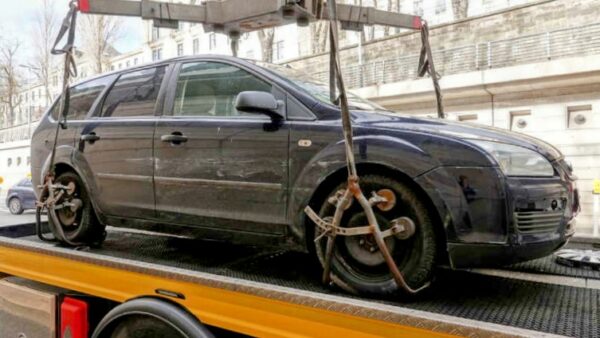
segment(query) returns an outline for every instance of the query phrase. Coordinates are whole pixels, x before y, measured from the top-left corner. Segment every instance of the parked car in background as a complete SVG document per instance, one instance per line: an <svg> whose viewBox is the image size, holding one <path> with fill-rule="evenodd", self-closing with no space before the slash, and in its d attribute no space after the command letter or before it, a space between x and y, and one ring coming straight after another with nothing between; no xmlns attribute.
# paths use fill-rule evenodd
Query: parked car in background
<svg viewBox="0 0 600 338"><path fill-rule="evenodd" d="M35 209L36 196L33 187L32 181L28 177L19 182L9 189L7 193L6 204L10 212L15 215L22 214L26 210Z"/></svg>
<svg viewBox="0 0 600 338"><path fill-rule="evenodd" d="M346 161L339 108L331 102L329 88L292 69L222 56L195 56L169 60L104 75L72 86L67 122L60 131L56 156L56 182L68 188L60 201L75 207L62 208L56 213L69 242L96 243L103 240L105 225L141 228L160 232L312 252L324 263L324 243L321 231L303 212L307 204L323 218L332 218L339 192L346 184ZM525 135L487 127L456 122L399 115L351 94L349 100L354 125L356 158L361 186L366 196L385 193L391 204L374 208L379 224L386 230L401 222L408 224L401 233L387 235L385 242L409 284L416 289L431 281L437 264L459 267L505 264L546 256L563 245L574 232L574 217L579 210L575 177L559 151L547 143ZM336 283L352 292L390 294L398 288L371 234L350 237L338 236L330 267ZM36 186L46 174L58 117L57 102L41 120L32 138L32 175ZM348 204L341 222L346 227L367 226L367 218L359 203Z"/></svg>

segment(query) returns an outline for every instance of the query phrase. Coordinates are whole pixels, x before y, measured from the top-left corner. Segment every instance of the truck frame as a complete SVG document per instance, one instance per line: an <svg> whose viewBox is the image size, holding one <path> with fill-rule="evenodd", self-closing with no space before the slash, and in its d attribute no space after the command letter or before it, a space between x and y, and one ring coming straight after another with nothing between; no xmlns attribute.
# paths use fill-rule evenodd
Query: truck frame
<svg viewBox="0 0 600 338"><path fill-rule="evenodd" d="M489 284L492 289L503 290L513 282L512 290L519 297L540 288L540 284L520 281L508 282L498 278L469 273L444 278L442 289L434 298L433 312L416 309L408 299L387 300L361 299L321 287L318 278L298 279L298 275L306 273L306 257L293 257L280 252L264 252L230 246L216 248L217 244L145 233L110 229L106 243L100 248L67 248L41 241L35 235L34 223L0 228L0 270L4 275L0 283L0 334L5 334L12 326L2 323L11 304L30 304L42 294L51 300L45 306L46 312L52 312L56 319L47 324L68 323L54 329L54 335L36 335L29 332L34 326L30 323L43 320L23 315L8 332L33 337L99 337L110 336L104 330L111 327L105 323L121 320L139 312L150 302L153 310L146 309L145 314L160 317L163 305L169 312L168 321L192 315L195 335L187 333L183 337L210 337L209 331L217 328L246 335L265 337L376 337L523 336L553 336L549 333L525 328L540 329L539 323L528 321L525 325L509 313L519 313L527 318L538 311L549 312L570 327L578 327L582 336L593 333L598 321L589 307L573 306L572 300L582 297L598 297L599 291L583 288L541 284L542 293L552 289L553 303L541 306L539 302L507 305L503 299L515 299L506 294L488 295L474 306L465 299L465 314L460 317L444 314L452 305L453 292L461 294L459 283L473 284ZM74 300L87 304L78 316L65 309L64 301L70 302ZM510 317L509 323L520 327L495 324L497 316ZM549 332L552 323L540 323ZM564 311L570 312L569 318L561 318ZM85 331L76 331L71 327L85 327ZM45 308L34 302L38 311ZM72 336L64 334L70 327ZM114 318L115 311L124 315Z"/></svg>
<svg viewBox="0 0 600 338"><path fill-rule="evenodd" d="M420 309L408 299L384 300L357 298L323 287L310 268L306 256L294 258L283 252L258 252L254 249L230 247L140 231L109 229L107 240L102 247L77 246L68 248L43 240L48 232L48 224L39 222L0 228L0 335L26 337L122 337L134 333L143 336L154 336L157 332L167 336L200 337L248 335L266 337L302 337L306 336L375 337L421 336L434 337L465 336L550 336L554 333L579 333L597 335L598 318L589 319L599 306L597 302L590 305L545 307L546 311L559 316L566 311L577 311L575 322L549 328L552 323L524 322L506 312L533 314L539 307L539 300L515 307L502 305L503 294L497 292L465 314L451 306L453 293L467 285L504 285L500 278L465 272L454 272L444 280L442 291L430 296L431 307ZM328 19L331 12L345 29L360 29L363 25L380 24L421 30L423 22L419 17L348 5L338 5L325 12L323 1L295 0L263 0L246 7L243 0L209 1L200 5L169 4L147 0L137 1L111 0L80 0L78 6L85 13L134 16L153 20L160 27L174 27L179 20L202 23L206 30L227 33L232 39L232 49L235 55L238 37L246 32L293 22L304 25L315 19ZM598 289L545 283L547 289L556 292L560 301L570 304L572 298L589 296L599 300ZM420 73L432 75L438 96L439 111L443 114L435 70L425 31ZM332 55L332 66L336 66L338 78L332 72L332 98L336 81L341 94L345 92L336 57ZM512 285L517 293L534 291L538 284L522 282ZM335 232L337 224L322 224ZM67 56L64 67L69 70L70 60ZM69 74L65 72L65 89L68 85ZM349 171L349 186L354 173ZM69 55L69 47L62 50ZM285 264L278 260L285 256Z"/></svg>

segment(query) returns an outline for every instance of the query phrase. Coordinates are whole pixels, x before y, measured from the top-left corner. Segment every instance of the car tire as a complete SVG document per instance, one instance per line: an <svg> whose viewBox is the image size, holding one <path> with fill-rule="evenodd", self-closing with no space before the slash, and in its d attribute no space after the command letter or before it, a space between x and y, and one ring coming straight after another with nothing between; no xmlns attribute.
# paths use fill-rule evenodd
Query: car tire
<svg viewBox="0 0 600 338"><path fill-rule="evenodd" d="M437 248L433 222L425 203L413 189L405 183L378 175L364 175L360 181L361 189L368 199L375 190L391 189L396 197L396 203L392 209L384 212L375 206L373 208L380 227L384 230L390 227L389 222L398 217L408 217L416 224L414 233L410 238L401 240L392 235L385 240L392 255L405 280L411 288L418 289L430 282L433 276ZM349 292L365 295L388 295L402 293L377 247L371 235L361 236L337 236L330 266L332 282ZM368 223L362 207L355 199L342 216L341 226L346 227L364 226ZM325 250L328 237L324 236L315 244L317 257L323 266L325 261ZM336 206L326 199L319 212L321 218L333 216ZM344 182L331 192L329 197L347 186ZM315 230L315 239L321 234L322 230L318 226Z"/></svg>
<svg viewBox="0 0 600 338"><path fill-rule="evenodd" d="M21 201L18 197L14 197L9 200L8 204L8 208L11 214L15 215L19 215L23 213L24 209Z"/></svg>
<svg viewBox="0 0 600 338"><path fill-rule="evenodd" d="M57 218L61 224L51 224L55 227L60 225L68 242L62 241L60 237L55 235L63 244L70 244L75 243L83 245L100 245L106 237L105 226L100 223L93 208L89 194L83 182L79 176L72 172L66 172L61 174L56 178L55 182L66 186L72 182L75 188L72 194L62 198L57 204L61 204L65 198L70 199L77 199L81 200L81 207L74 213L66 208L57 210ZM52 218L48 217L48 222L53 223Z"/></svg>

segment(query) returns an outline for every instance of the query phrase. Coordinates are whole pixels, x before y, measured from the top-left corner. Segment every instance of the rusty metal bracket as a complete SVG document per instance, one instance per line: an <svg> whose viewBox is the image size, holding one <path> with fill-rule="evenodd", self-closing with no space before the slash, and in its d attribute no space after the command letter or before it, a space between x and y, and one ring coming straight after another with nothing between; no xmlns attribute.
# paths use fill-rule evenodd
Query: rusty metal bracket
<svg viewBox="0 0 600 338"><path fill-rule="evenodd" d="M337 236L356 236L372 234L372 230L370 225L349 228L336 225L326 219L320 218L308 205L304 210L306 215L324 232L314 240L317 240L327 234L333 233ZM408 217L400 217L399 219L392 221L393 226L386 230L381 232L383 239L392 236L402 236L403 233L410 232L412 228L413 230L414 224Z"/></svg>

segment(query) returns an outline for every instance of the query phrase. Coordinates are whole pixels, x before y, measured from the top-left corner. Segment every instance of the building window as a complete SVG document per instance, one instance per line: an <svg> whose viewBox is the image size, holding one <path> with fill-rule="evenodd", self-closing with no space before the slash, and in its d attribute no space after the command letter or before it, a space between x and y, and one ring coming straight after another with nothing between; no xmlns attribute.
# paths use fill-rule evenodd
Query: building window
<svg viewBox="0 0 600 338"><path fill-rule="evenodd" d="M130 66L130 60L127 60L126 63L126 68L129 68Z"/></svg>
<svg viewBox="0 0 600 338"><path fill-rule="evenodd" d="M152 41L158 40L160 37L160 29L156 27L153 27L152 30Z"/></svg>
<svg viewBox="0 0 600 338"><path fill-rule="evenodd" d="M110 68L112 72L113 71L115 70L115 66L113 65L112 64Z"/></svg>
<svg viewBox="0 0 600 338"><path fill-rule="evenodd" d="M138 63L138 58L134 58L134 65L137 65Z"/></svg>
<svg viewBox="0 0 600 338"><path fill-rule="evenodd" d="M16 166L20 166L22 162L22 161L21 157L17 157L16 162Z"/></svg>
<svg viewBox="0 0 600 338"><path fill-rule="evenodd" d="M423 5L423 0L413 0L413 11L414 15L421 16L423 16L424 12Z"/></svg>
<svg viewBox="0 0 600 338"><path fill-rule="evenodd" d="M470 122L477 121L478 119L478 115L476 114L463 114L465 115L460 115L458 116L458 120L462 122Z"/></svg>
<svg viewBox="0 0 600 338"><path fill-rule="evenodd" d="M531 110L522 110L518 111L510 111L510 130L515 130L517 131L522 130L526 130L529 125L530 127L531 119Z"/></svg>
<svg viewBox="0 0 600 338"><path fill-rule="evenodd" d="M53 77L52 83L53 81L53 86L57 86L58 84L58 78L55 74Z"/></svg>
<svg viewBox="0 0 600 338"><path fill-rule="evenodd" d="M215 49L217 45L216 38L216 34L214 33L210 33L209 38L209 49L211 50Z"/></svg>
<svg viewBox="0 0 600 338"><path fill-rule="evenodd" d="M273 47L274 55L274 60L281 60L283 57L284 43L285 42L281 40L275 42Z"/></svg>
<svg viewBox="0 0 600 338"><path fill-rule="evenodd" d="M184 53L183 47L184 49L183 43L179 43L177 46L177 54L178 56L182 56Z"/></svg>
<svg viewBox="0 0 600 338"><path fill-rule="evenodd" d="M13 162L12 158L8 158L7 163L7 167L11 167L12 166L12 162Z"/></svg>
<svg viewBox="0 0 600 338"><path fill-rule="evenodd" d="M199 39L197 38L196 37L193 41L193 54L198 54L199 52Z"/></svg>
<svg viewBox="0 0 600 338"><path fill-rule="evenodd" d="M591 124L591 120L593 116L592 113L592 105L579 105L577 106L571 106L567 107L567 112L568 116L567 123L567 129L578 129L587 127Z"/></svg>
<svg viewBox="0 0 600 338"><path fill-rule="evenodd" d="M489 11L495 8L496 6L497 5L495 0L482 0L482 8L483 6L484 10Z"/></svg>
<svg viewBox="0 0 600 338"><path fill-rule="evenodd" d="M157 48L152 50L152 57L153 61L157 61L162 59L162 50L161 48Z"/></svg>
<svg viewBox="0 0 600 338"><path fill-rule="evenodd" d="M446 0L437 0L435 7L435 11L436 15L442 14L442 13L446 12Z"/></svg>
<svg viewBox="0 0 600 338"><path fill-rule="evenodd" d="M31 96L32 101L34 101L36 96L35 95L35 91L32 91Z"/></svg>

